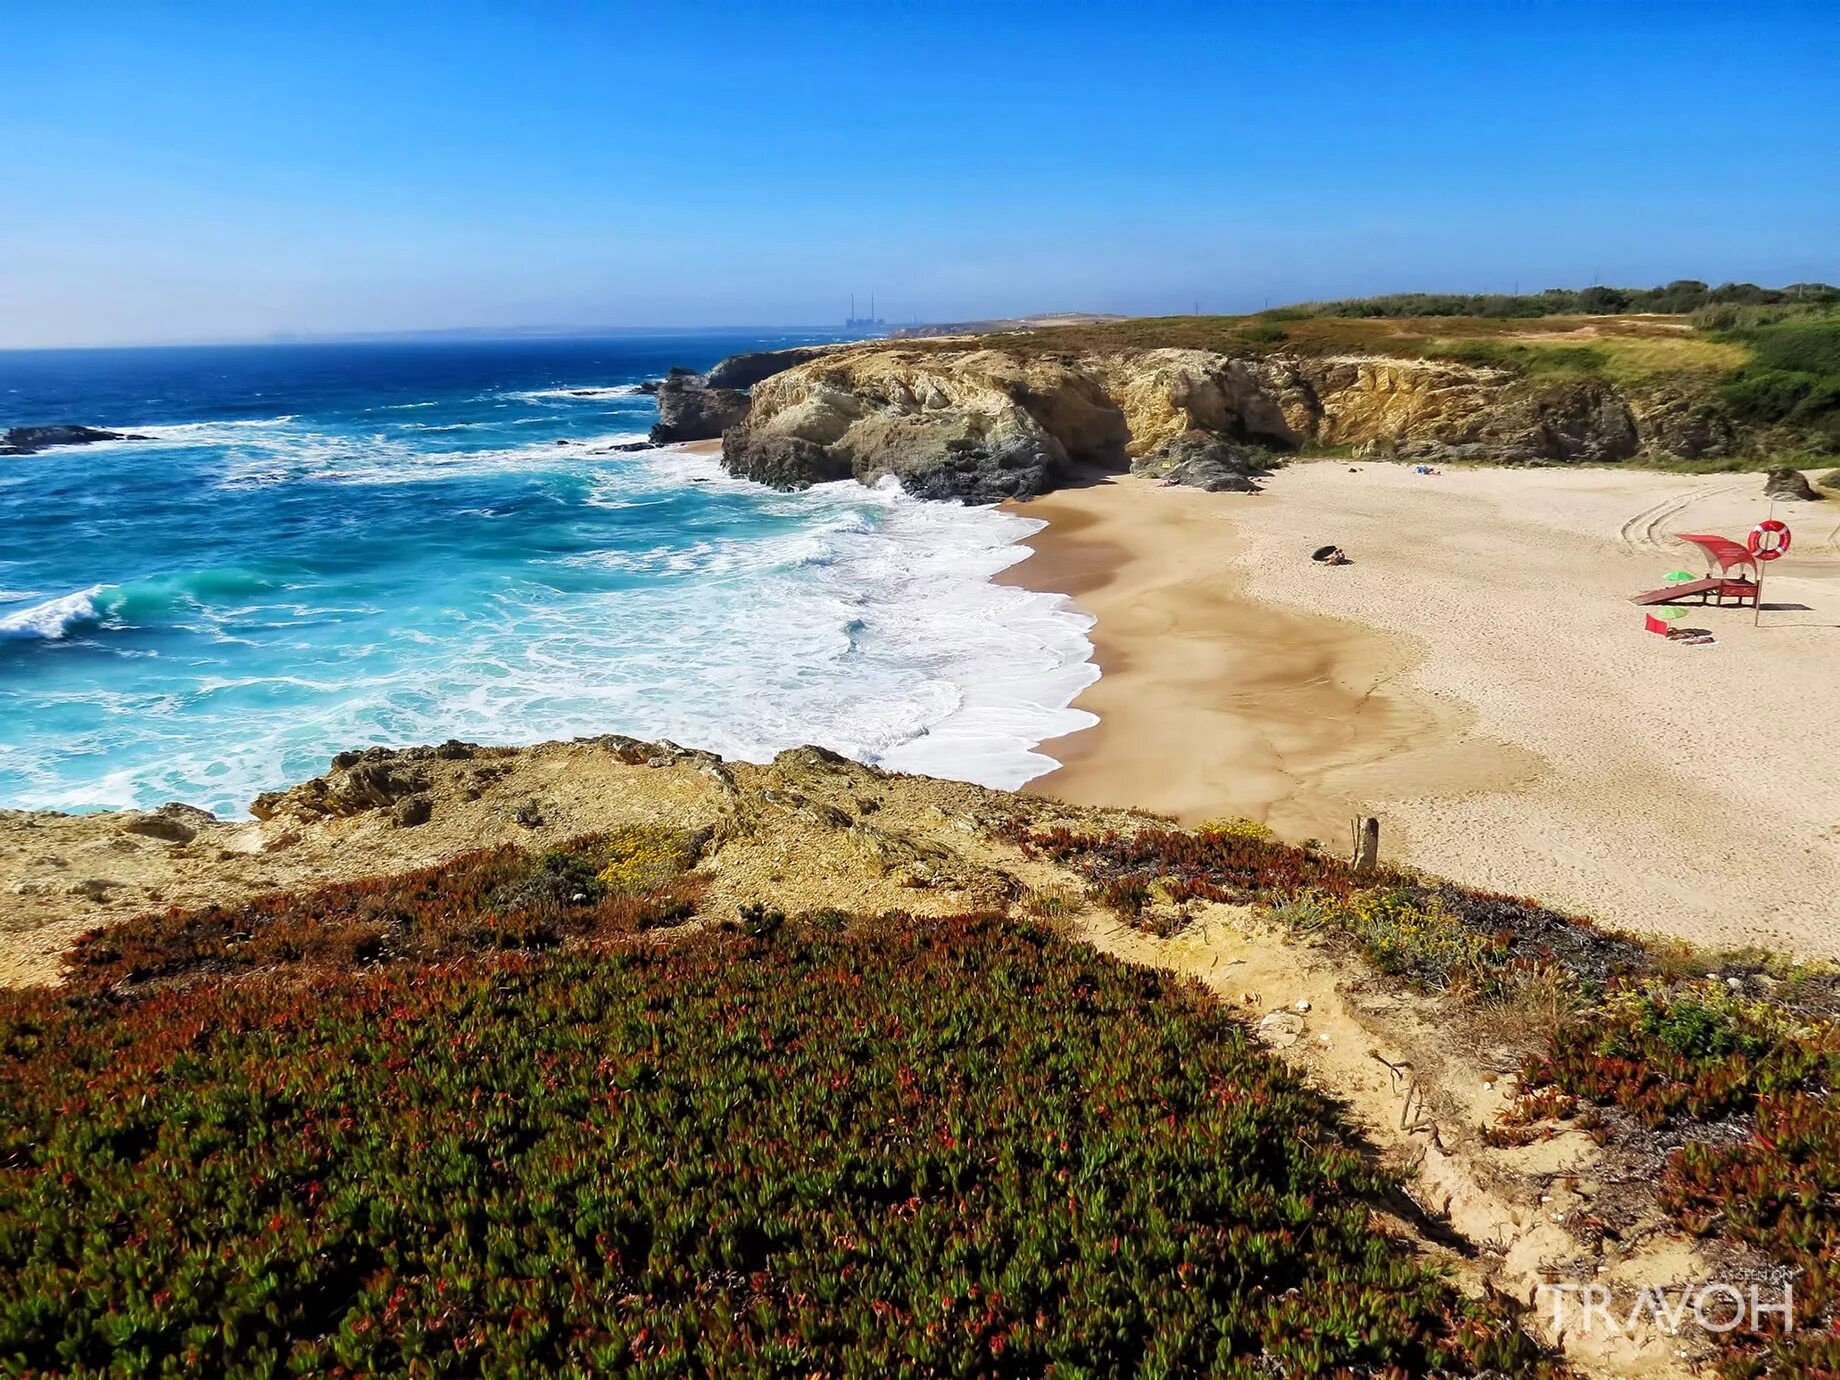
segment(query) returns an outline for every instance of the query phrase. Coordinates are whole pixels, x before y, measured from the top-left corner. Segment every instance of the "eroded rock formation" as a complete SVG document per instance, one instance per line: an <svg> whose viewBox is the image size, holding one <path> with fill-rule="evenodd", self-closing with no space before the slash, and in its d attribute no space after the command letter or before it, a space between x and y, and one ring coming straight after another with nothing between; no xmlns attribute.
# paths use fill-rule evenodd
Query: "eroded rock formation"
<svg viewBox="0 0 1840 1380"><path fill-rule="evenodd" d="M1239 361L1198 351L1158 350L1094 358L1024 357L998 349L948 351L872 347L834 355L770 377L756 388L749 421L725 434L725 462L732 472L790 489L849 474L868 484L890 474L917 496L979 502L1034 495L1053 488L1074 461L1121 467L1190 433L1290 450L1298 441L1279 408Z"/></svg>
<svg viewBox="0 0 1840 1380"><path fill-rule="evenodd" d="M749 352L727 357L711 368L703 378L708 387L747 389L778 373L851 346L826 344L773 351Z"/></svg>
<svg viewBox="0 0 1840 1380"><path fill-rule="evenodd" d="M733 473L788 489L851 475L868 484L890 474L916 495L976 502L1031 496L1052 488L1078 463L1131 468L1210 488L1247 488L1272 455L1307 446L1354 446L1412 458L1610 462L1672 444L1699 453L1728 444L1714 418L1693 411L1688 400L1661 396L1632 400L1604 379L1531 380L1507 370L1386 356L1236 356L1177 348L1062 354L1023 353L992 342L968 341L961 349L878 343L828 354L761 380L746 420L724 432L724 462Z"/></svg>
<svg viewBox="0 0 1840 1380"><path fill-rule="evenodd" d="M689 370L675 369L658 386L656 392L659 420L651 429L650 440L655 444L711 440L721 437L726 429L737 425L746 419L749 409L749 395L736 389L708 386L704 378Z"/></svg>

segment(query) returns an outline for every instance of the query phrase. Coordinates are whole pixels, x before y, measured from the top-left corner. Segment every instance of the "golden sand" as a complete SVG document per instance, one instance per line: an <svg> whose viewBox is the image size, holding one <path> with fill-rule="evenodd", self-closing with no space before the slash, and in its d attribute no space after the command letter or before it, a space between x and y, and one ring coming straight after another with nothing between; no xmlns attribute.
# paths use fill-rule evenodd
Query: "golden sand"
<svg viewBox="0 0 1840 1380"><path fill-rule="evenodd" d="M1765 943L1816 955L1840 953L1840 503L1777 505L1797 531L1795 551L1770 572L1761 627L1749 610L1708 610L1685 621L1712 631L1716 644L1686 647L1646 633L1630 595L1699 560L1669 534L1707 530L1740 536L1769 510L1758 475L1690 477L1596 469L1467 469L1420 477L1409 466L1317 461L1280 470L1261 495L1208 495L1122 475L1017 506L1049 523L1008 579L1070 594L1099 619L1092 635L1104 674L1078 702L1101 717L1099 727L1043 746L1064 765L1030 788L1073 801L1136 805L1193 820L1228 813L1263 819L1292 840L1313 836L1340 847L1356 812L1382 817L1383 854L1477 886L1536 897L1610 923L1722 944ZM1347 548L1352 566L1317 567L1308 553L1328 541Z"/></svg>

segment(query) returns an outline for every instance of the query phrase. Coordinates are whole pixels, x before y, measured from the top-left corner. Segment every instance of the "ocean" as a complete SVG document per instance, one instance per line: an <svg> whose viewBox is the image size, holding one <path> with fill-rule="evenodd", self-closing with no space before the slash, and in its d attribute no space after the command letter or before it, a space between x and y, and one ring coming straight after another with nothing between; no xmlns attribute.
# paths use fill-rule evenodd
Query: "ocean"
<svg viewBox="0 0 1840 1380"><path fill-rule="evenodd" d="M643 439L656 411L637 385L677 364L702 369L724 355L823 338L702 334L503 342L392 342L0 353L0 426L75 422L149 437L0 458L0 807L78 811L182 801L239 816L256 793L316 775L340 749L458 739L510 745L612 732L666 739L754 761L808 741L881 766L1012 788L1052 767L1036 744L1094 721L1069 703L1094 678L1087 617L1066 599L991 583L1038 522L998 511L919 502L889 485L832 484L789 495L726 476L716 459L669 448L622 453L610 447Z"/></svg>

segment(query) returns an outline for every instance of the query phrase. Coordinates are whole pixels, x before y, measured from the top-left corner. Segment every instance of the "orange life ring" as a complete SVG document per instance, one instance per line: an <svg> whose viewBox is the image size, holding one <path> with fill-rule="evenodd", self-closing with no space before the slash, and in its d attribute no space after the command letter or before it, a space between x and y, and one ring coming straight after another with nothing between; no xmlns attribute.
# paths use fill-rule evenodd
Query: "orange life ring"
<svg viewBox="0 0 1840 1380"><path fill-rule="evenodd" d="M1792 535L1787 525L1780 520L1767 519L1757 524L1748 536L1747 547L1751 554L1761 561L1772 561L1787 553L1791 545Z"/></svg>

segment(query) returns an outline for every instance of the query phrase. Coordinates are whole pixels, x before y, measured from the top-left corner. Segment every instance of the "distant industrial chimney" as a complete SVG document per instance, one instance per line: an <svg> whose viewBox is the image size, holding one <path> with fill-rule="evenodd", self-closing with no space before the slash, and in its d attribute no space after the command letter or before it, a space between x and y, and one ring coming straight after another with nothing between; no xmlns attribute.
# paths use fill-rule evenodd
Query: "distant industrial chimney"
<svg viewBox="0 0 1840 1380"><path fill-rule="evenodd" d="M870 293L870 307L868 315L864 317L857 316L856 299L855 294L851 292L849 314L844 324L845 329L862 330L872 330L884 328L885 323L876 313L875 294Z"/></svg>

